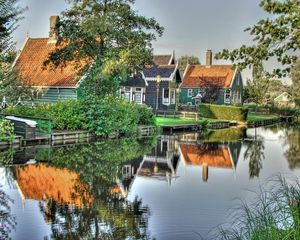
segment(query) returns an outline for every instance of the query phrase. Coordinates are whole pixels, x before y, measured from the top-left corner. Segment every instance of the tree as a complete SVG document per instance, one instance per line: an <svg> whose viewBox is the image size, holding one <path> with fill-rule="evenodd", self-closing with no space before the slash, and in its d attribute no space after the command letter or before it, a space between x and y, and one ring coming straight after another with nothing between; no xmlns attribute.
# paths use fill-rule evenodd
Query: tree
<svg viewBox="0 0 300 240"><path fill-rule="evenodd" d="M50 55L49 60L44 63L51 64L56 67L65 65L70 61L76 62L80 73L85 73L85 79L82 83L82 89L85 95L96 96L101 97L115 93L118 89L119 82L123 79L127 77L127 73L132 73L143 68L145 64L150 63L152 59L152 47L151 42L156 39L156 35L161 36L163 32L163 28L158 24L154 18L147 18L140 15L131 8L136 0L85 0L81 1L77 0L68 0L71 5L70 9L63 13L62 19L57 23L56 28L58 36L58 48Z"/></svg>
<svg viewBox="0 0 300 240"><path fill-rule="evenodd" d="M16 70L12 70L12 65L16 55L15 49L15 45L12 41L11 35L17 26L17 22L21 19L21 14L25 10L17 6L18 0L0 0L0 102L5 95L8 101L16 101L19 97L24 98L28 98L30 95L30 89L22 86L25 86Z"/></svg>
<svg viewBox="0 0 300 240"><path fill-rule="evenodd" d="M249 66L254 65L262 61L266 61L270 59L276 59L284 68L273 69L272 76L285 76L289 73L291 65L297 60L297 52L300 48L300 15L299 11L300 7L300 0L287 0L283 1L275 0L261 0L260 5L268 14L273 14L272 18L262 19L252 27L245 29L253 38L254 44L251 46L244 45L239 48L232 51L225 49L221 52L217 54L217 58L221 58L230 60L236 63L241 70Z"/></svg>
<svg viewBox="0 0 300 240"><path fill-rule="evenodd" d="M294 98L296 99L300 99L300 59L298 59L292 67L291 72L292 86L292 90L291 92Z"/></svg>
<svg viewBox="0 0 300 240"><path fill-rule="evenodd" d="M248 100L254 102L257 106L266 104L266 98L270 82L269 78L266 76L263 67L262 63L255 65L252 70L252 80L248 79L247 81L246 88L247 94L249 98Z"/></svg>
<svg viewBox="0 0 300 240"><path fill-rule="evenodd" d="M183 74L188 64L193 65L201 64L200 63L199 58L194 56L189 56L185 55L187 56L183 56L179 58L178 59L178 63L180 72Z"/></svg>
<svg viewBox="0 0 300 240"><path fill-rule="evenodd" d="M12 42L12 38L11 36L12 32L16 29L17 25L17 23L20 19L21 17L21 13L25 10L17 6L18 0L0 0L0 55L0 59L2 62L4 57L11 57L11 53L14 49L14 43Z"/></svg>

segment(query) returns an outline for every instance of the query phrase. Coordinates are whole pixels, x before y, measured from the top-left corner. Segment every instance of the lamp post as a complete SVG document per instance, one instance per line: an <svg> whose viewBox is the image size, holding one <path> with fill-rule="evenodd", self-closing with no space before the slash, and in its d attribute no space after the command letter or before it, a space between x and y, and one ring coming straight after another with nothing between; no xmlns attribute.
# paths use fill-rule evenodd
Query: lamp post
<svg viewBox="0 0 300 240"><path fill-rule="evenodd" d="M159 101L159 89L161 80L161 76L159 75L157 75L156 80L157 93L156 96L157 94L156 99L156 111L157 113L158 109L159 105L158 107Z"/></svg>

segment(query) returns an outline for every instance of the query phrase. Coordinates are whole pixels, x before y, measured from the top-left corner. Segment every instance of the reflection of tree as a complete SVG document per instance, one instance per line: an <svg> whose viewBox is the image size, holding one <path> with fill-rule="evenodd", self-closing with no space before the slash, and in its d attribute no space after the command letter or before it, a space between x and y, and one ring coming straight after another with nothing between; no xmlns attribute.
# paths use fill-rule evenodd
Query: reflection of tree
<svg viewBox="0 0 300 240"><path fill-rule="evenodd" d="M1 151L0 152L0 166L5 166L13 163L13 157L15 152L13 148L9 148L9 149Z"/></svg>
<svg viewBox="0 0 300 240"><path fill-rule="evenodd" d="M251 179L255 177L259 177L260 170L263 168L262 163L265 158L264 152L265 146L264 148L264 143L263 139L259 139L255 134L255 138L251 141L249 141L245 142L246 149L244 153L244 158L245 160L249 160L249 176Z"/></svg>
<svg viewBox="0 0 300 240"><path fill-rule="evenodd" d="M10 203L12 203L12 199L8 196L7 196L5 192L0 188L0 239L8 239L9 237L10 232L14 229L16 224L16 220L14 216L11 215L11 212Z"/></svg>
<svg viewBox="0 0 300 240"><path fill-rule="evenodd" d="M72 171L77 173L82 184L88 185L90 193L93 197L93 201L89 207L73 207L66 205L60 205L48 198L42 205L41 203L40 208L46 220L51 226L54 239L149 239L149 234L147 228L148 220L150 212L148 208L143 206L141 201L136 199L132 202L128 202L121 194L116 183L116 179L120 171L121 163L141 156L149 152L153 146L153 141L142 142L134 138L126 138L116 141L109 140L91 145L72 146L61 148L54 148L51 153L52 156L50 164L55 167L62 168L67 168ZM79 188L77 194L80 194Z"/></svg>
<svg viewBox="0 0 300 240"><path fill-rule="evenodd" d="M285 155L288 161L290 170L291 169L300 168L300 127L299 125L295 125L288 128L287 131L284 132L284 144L288 146L288 150L285 153Z"/></svg>

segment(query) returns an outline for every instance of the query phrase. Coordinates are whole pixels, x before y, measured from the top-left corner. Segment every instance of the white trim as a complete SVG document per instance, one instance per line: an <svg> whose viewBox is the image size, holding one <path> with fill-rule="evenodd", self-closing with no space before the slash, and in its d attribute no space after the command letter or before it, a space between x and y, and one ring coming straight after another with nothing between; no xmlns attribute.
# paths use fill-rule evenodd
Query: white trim
<svg viewBox="0 0 300 240"><path fill-rule="evenodd" d="M76 86L72 87L68 86L31 86L31 88L48 88L46 89L52 88L56 88L54 89L60 88L73 89L77 89L77 87Z"/></svg>
<svg viewBox="0 0 300 240"><path fill-rule="evenodd" d="M183 76L182 83L183 81L185 76L188 70L191 65L188 63L183 74Z"/></svg>
<svg viewBox="0 0 300 240"><path fill-rule="evenodd" d="M232 99L232 90L228 88L229 89L225 89L224 96L224 103L229 104L233 103L232 102L231 99L232 101L231 97ZM229 100L230 101L226 100L226 91L230 91L230 95Z"/></svg>
<svg viewBox="0 0 300 240"><path fill-rule="evenodd" d="M20 51L16 57L12 65L11 69L13 69L15 66L18 60L26 45L29 39L29 37L27 36L24 43L23 44L20 50Z"/></svg>
<svg viewBox="0 0 300 240"><path fill-rule="evenodd" d="M141 72L143 80L144 79L146 87L149 85L143 72L142 70Z"/></svg>
<svg viewBox="0 0 300 240"><path fill-rule="evenodd" d="M175 60L175 50L173 50L171 56L170 60L169 61L168 65L173 65L171 63L174 58L174 62Z"/></svg>
<svg viewBox="0 0 300 240"><path fill-rule="evenodd" d="M193 97L193 88L188 88L188 94L187 94L189 98ZM191 93L190 95L190 91L191 89Z"/></svg>
<svg viewBox="0 0 300 240"><path fill-rule="evenodd" d="M236 77L238 71L238 67L236 67L235 70L232 80L230 86L230 88L232 88L234 81Z"/></svg>

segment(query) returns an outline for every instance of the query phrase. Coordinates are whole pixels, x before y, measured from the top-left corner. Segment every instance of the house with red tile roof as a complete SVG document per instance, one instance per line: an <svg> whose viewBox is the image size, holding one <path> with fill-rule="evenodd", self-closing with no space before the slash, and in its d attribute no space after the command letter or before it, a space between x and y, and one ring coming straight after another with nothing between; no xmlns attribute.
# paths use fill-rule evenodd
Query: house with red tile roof
<svg viewBox="0 0 300 240"><path fill-rule="evenodd" d="M188 65L184 73L182 83L180 87L180 103L184 105L196 105L202 102L218 104L242 104L243 88L243 83L241 74L239 70L235 67L231 65L212 65L212 53L209 49L206 54L206 65Z"/></svg>
<svg viewBox="0 0 300 240"><path fill-rule="evenodd" d="M55 68L49 66L45 66L44 63L48 58L50 53L56 49L57 45L57 35L54 30L56 22L59 18L56 16L50 16L50 33L48 38L27 38L24 45L15 62L14 67L19 73L26 84L33 88L38 101L47 103L67 99L77 99L77 84L82 76L78 75L78 71L75 63L70 63L63 67Z"/></svg>

